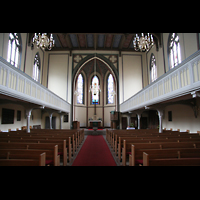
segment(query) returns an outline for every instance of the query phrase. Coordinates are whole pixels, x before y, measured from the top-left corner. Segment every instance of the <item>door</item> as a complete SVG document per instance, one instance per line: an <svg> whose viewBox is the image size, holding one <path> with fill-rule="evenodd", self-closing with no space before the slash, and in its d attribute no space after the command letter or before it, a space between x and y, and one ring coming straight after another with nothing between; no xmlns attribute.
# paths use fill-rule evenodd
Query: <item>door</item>
<svg viewBox="0 0 200 200"><path fill-rule="evenodd" d="M45 121L45 129L50 129L50 120L48 116L46 116ZM52 117L52 129L56 129L56 117Z"/></svg>
<svg viewBox="0 0 200 200"><path fill-rule="evenodd" d="M122 117L122 129L126 129L127 127L127 117Z"/></svg>

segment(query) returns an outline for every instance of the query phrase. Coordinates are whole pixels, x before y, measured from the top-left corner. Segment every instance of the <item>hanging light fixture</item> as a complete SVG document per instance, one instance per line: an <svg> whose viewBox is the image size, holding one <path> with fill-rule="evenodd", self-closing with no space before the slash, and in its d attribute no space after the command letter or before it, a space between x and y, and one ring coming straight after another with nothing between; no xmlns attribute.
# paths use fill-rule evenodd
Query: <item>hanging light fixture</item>
<svg viewBox="0 0 200 200"><path fill-rule="evenodd" d="M141 37L137 36L139 35L137 33L136 36L133 41L133 44L135 51L139 51L139 50L144 52L147 51L147 52L153 47L154 43L153 37L151 33L151 37L148 32L147 34L144 38L144 34L142 33L141 32Z"/></svg>
<svg viewBox="0 0 200 200"><path fill-rule="evenodd" d="M40 32L37 36L37 34L36 32L33 38L33 43L31 44L36 44L38 49L40 46L43 50L47 49L50 50L54 47L55 43L55 40L53 40L53 34L50 35L50 40L49 37L48 38L47 33L42 33L42 36Z"/></svg>

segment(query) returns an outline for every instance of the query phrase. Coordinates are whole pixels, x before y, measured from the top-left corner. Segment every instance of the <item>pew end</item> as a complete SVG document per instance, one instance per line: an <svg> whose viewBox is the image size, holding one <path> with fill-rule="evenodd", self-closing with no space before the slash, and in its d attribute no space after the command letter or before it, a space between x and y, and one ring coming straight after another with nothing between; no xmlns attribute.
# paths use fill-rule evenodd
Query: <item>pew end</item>
<svg viewBox="0 0 200 200"><path fill-rule="evenodd" d="M147 153L143 152L143 166L149 166L149 155Z"/></svg>

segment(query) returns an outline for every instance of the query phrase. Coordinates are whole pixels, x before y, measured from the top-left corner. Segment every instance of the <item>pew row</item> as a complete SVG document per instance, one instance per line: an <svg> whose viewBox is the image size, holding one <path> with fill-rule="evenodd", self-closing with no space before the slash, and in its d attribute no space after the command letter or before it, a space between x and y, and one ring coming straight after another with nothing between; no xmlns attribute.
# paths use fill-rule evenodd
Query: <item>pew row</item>
<svg viewBox="0 0 200 200"><path fill-rule="evenodd" d="M151 156L145 152L143 152L143 166L200 166L200 157L196 158L192 157L188 158L161 158L155 159L157 158L151 158Z"/></svg>
<svg viewBox="0 0 200 200"><path fill-rule="evenodd" d="M43 153L39 155L38 158L30 159L0 159L0 166L45 166L46 157L46 153Z"/></svg>
<svg viewBox="0 0 200 200"><path fill-rule="evenodd" d="M58 156L62 156L63 158L63 165L66 166L67 164L67 155L66 140L63 141L63 142L59 144L55 143L8 143L0 142L0 149L32 149L36 150L36 149L45 151L46 150L53 150L55 155L54 158L54 165L57 166L58 160L59 158L55 157ZM56 146L58 147L55 147Z"/></svg>
<svg viewBox="0 0 200 200"><path fill-rule="evenodd" d="M129 158L129 162L134 163L130 160L133 158L129 156L130 154L133 155L132 150L133 152L133 147L132 147L134 144L134 148L137 149L164 149L181 148L200 148L200 142L198 141L192 142L194 141L188 142L168 142L150 143L128 143L127 145L126 140L124 140L124 145L122 149L122 165L125 166L126 166L126 157L128 154Z"/></svg>

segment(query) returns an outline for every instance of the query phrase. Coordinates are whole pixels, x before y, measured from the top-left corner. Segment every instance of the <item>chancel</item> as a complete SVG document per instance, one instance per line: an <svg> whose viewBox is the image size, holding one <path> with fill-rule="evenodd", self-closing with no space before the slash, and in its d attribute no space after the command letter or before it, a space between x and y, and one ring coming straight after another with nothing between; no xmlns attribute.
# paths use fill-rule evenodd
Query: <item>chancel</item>
<svg viewBox="0 0 200 200"><path fill-rule="evenodd" d="M150 148L164 150L162 155L169 155L180 160L175 162L176 164L188 156L181 147L181 142L184 148L190 148L193 160L188 161L188 165L198 163L199 154L193 148L198 149L200 125L199 120L200 94L200 33L143 33L139 32L123 33L56 33L0 33L0 131L1 143L0 152L5 158L17 157L14 152L3 152L4 147L12 148L12 141L20 144L15 144L15 148L22 148L21 143L26 143L26 150L35 151L35 146L28 143L37 142L39 149L47 148L46 154L40 153L36 161L33 155L30 162L20 159L19 163L38 165L43 165L45 159L52 165L72 165L78 153L83 156L82 150L89 150L83 145L89 145L91 151L100 153L101 147L109 153L111 148L114 153L104 157L109 159L115 155L113 163L119 163L116 165L158 165L166 161L158 161L159 156L153 158ZM13 132L22 134L20 140L12 136ZM167 153L168 148L179 148L179 153L171 151ZM142 145L134 138L139 138L146 144ZM0 158L0 162L9 165L10 161L5 161ZM74 163L84 164L85 160L80 156L82 161ZM49 140L55 141L55 145L48 144ZM140 152L142 146L149 151ZM84 158L89 159L94 159L94 166L98 158ZM97 144L96 147L92 147L92 143ZM168 161L172 164L175 161ZM31 134L35 134L33 139ZM144 152L144 162L142 161Z"/></svg>

